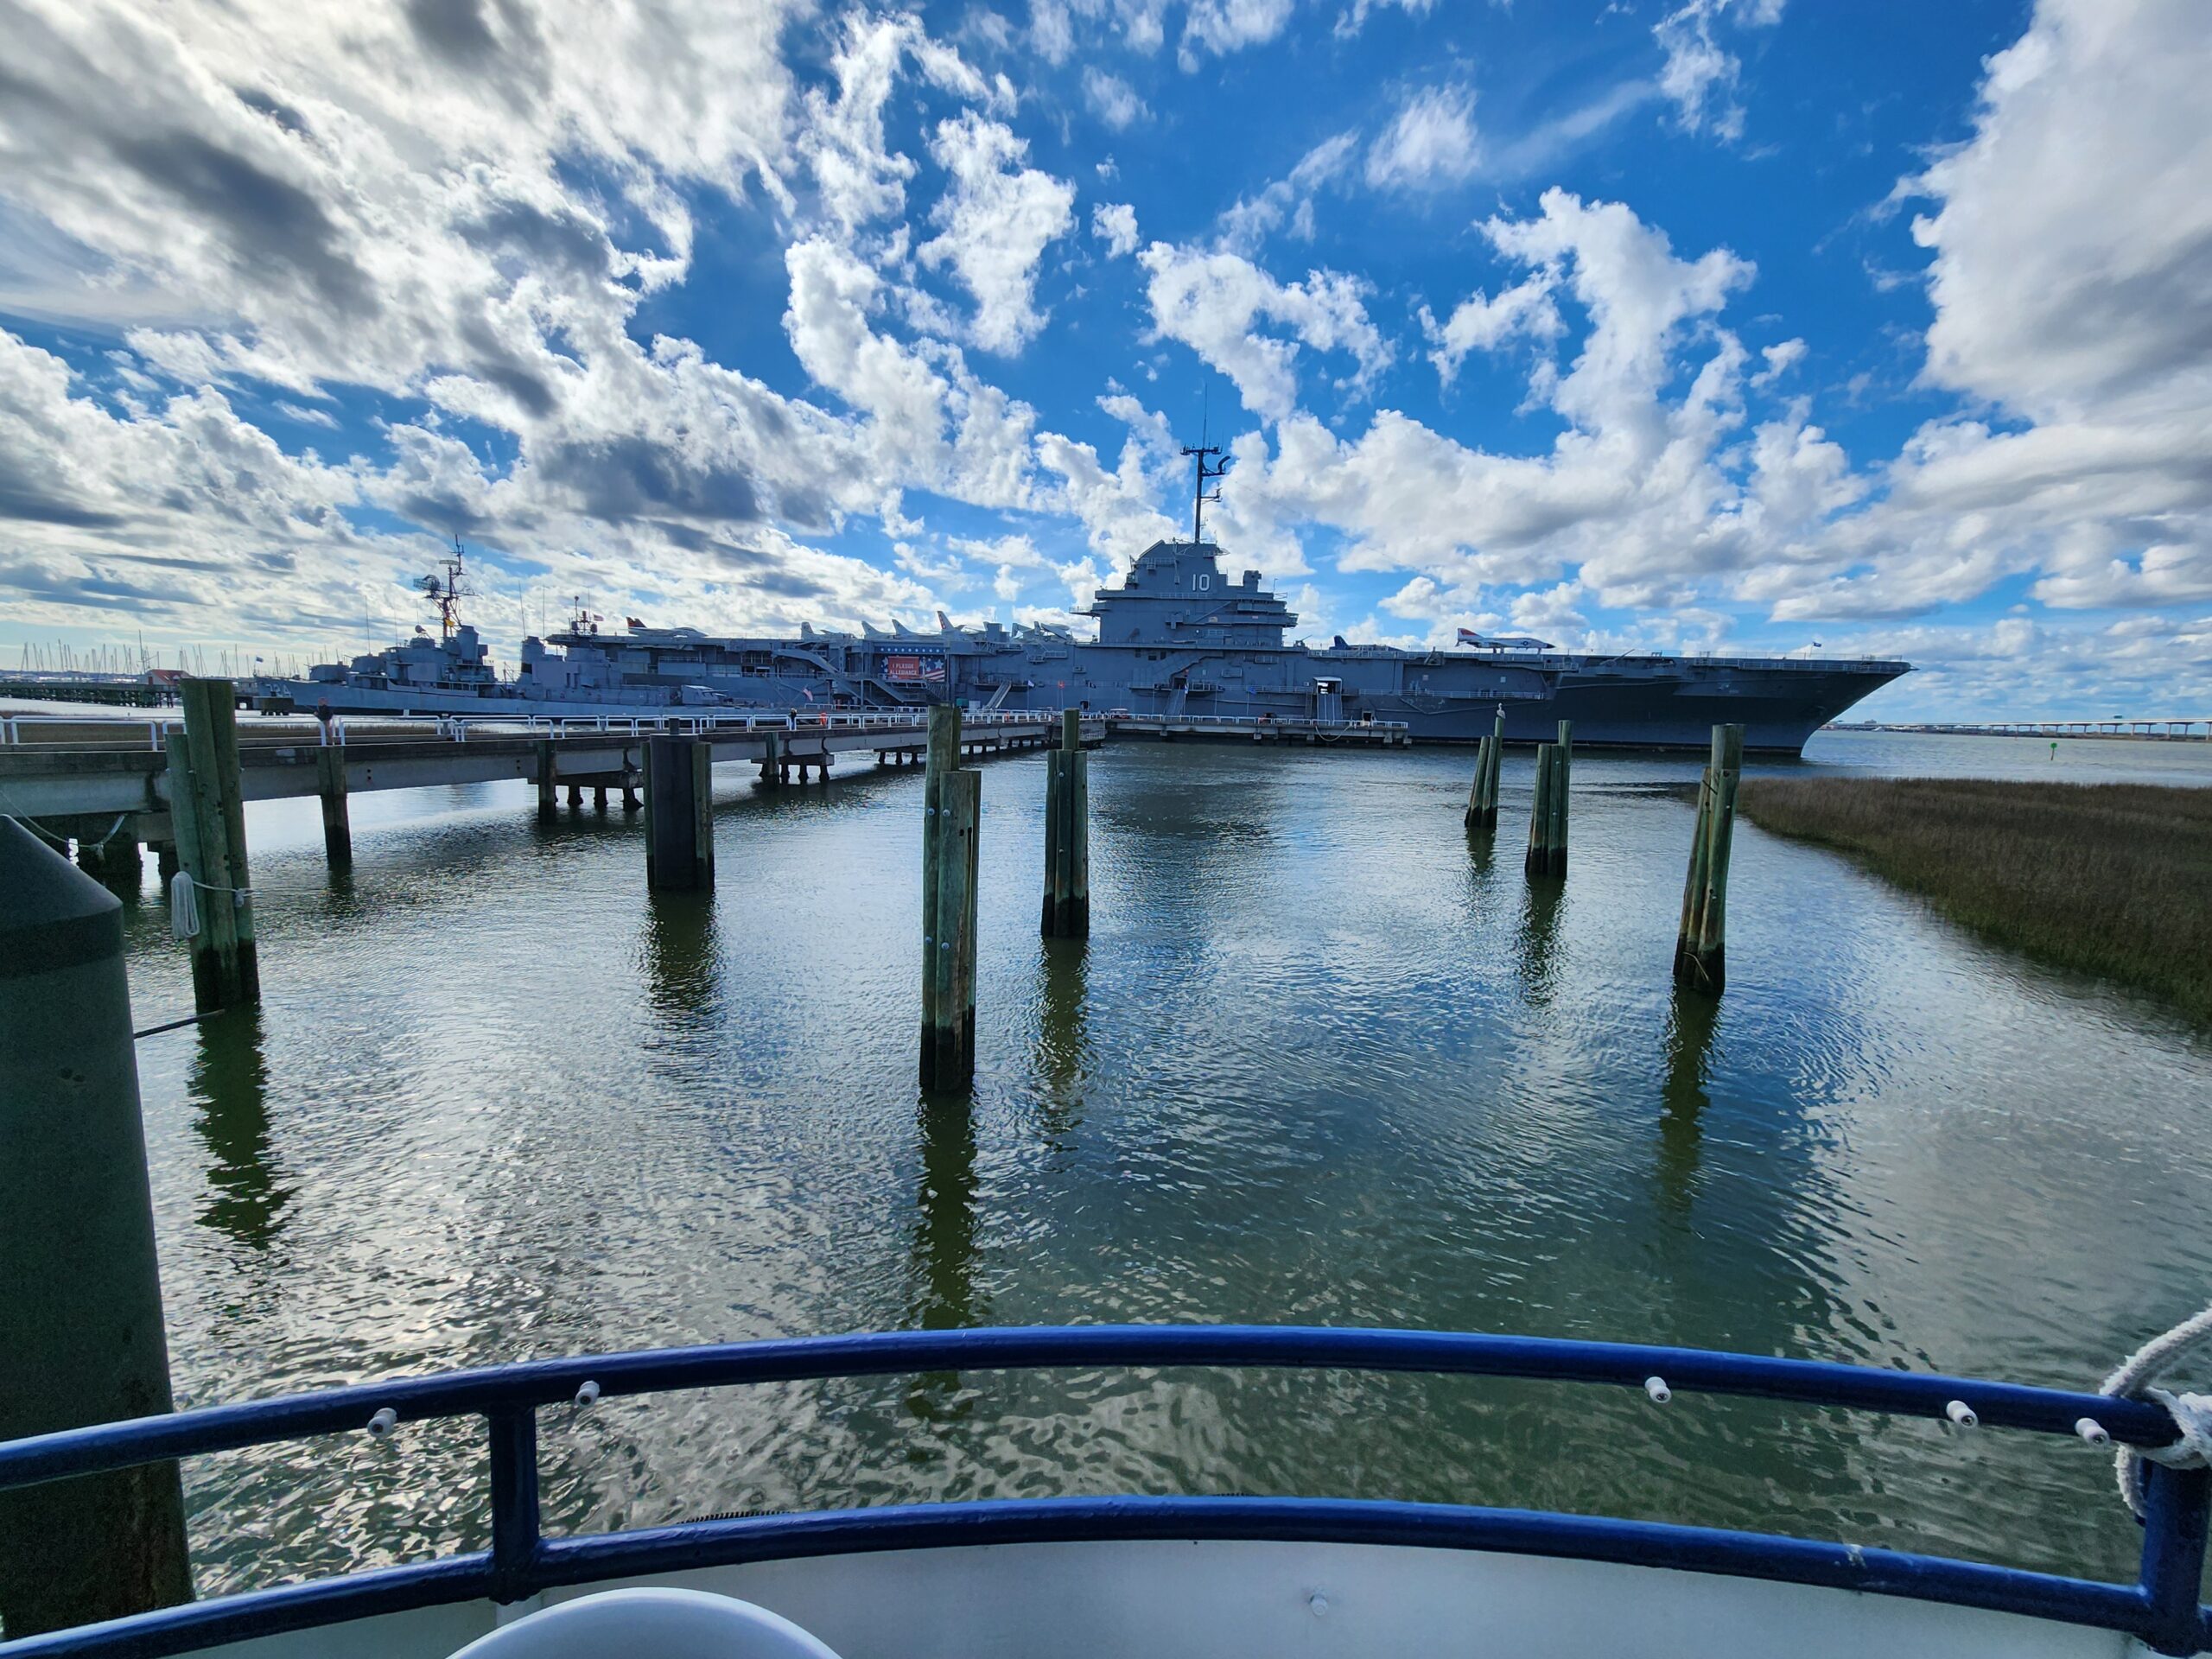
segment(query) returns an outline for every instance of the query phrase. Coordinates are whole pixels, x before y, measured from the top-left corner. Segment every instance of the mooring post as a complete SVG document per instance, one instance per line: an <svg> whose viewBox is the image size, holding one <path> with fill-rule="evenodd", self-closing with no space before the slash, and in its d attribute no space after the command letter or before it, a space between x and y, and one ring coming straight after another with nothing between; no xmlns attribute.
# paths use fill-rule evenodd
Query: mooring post
<svg viewBox="0 0 2212 1659"><path fill-rule="evenodd" d="M649 889L711 890L715 880L712 808L711 747L704 741L686 737L655 737L646 739L645 775L647 878Z"/></svg>
<svg viewBox="0 0 2212 1659"><path fill-rule="evenodd" d="M317 750L317 781L327 868L334 869L350 866L352 860L345 747L341 745L327 745Z"/></svg>
<svg viewBox="0 0 2212 1659"><path fill-rule="evenodd" d="M1741 770L1745 728L1740 723L1713 727L1710 760L1700 790L1700 809L1685 899L1682 929L1678 937L1675 971L1677 982L1716 995L1725 988L1725 927L1728 866L1732 837L1732 823Z"/></svg>
<svg viewBox="0 0 2212 1659"><path fill-rule="evenodd" d="M1483 827L1483 804L1492 749L1491 739L1486 735L1478 741L1476 764L1463 819L1464 826L1471 830Z"/></svg>
<svg viewBox="0 0 2212 1659"><path fill-rule="evenodd" d="M1497 822L1505 744L1505 712L1501 703L1497 709L1491 745L1491 763L1484 803L1484 827L1495 830Z"/></svg>
<svg viewBox="0 0 2212 1659"><path fill-rule="evenodd" d="M166 741L171 810L182 874L190 879L200 925L192 943L195 1010L203 1013L258 1001L258 980L235 721L235 696L231 681L188 678L181 684L185 730L168 734Z"/></svg>
<svg viewBox="0 0 2212 1659"><path fill-rule="evenodd" d="M1085 938L1088 933L1087 756L1083 749L1079 711L1064 710L1061 747L1047 753L1046 864L1041 932L1046 938Z"/></svg>
<svg viewBox="0 0 2212 1659"><path fill-rule="evenodd" d="M1043 887L1039 932L1046 938L1056 937L1064 898L1066 861L1064 856L1067 825L1065 798L1067 780L1061 753L1056 749L1046 753Z"/></svg>
<svg viewBox="0 0 2212 1659"><path fill-rule="evenodd" d="M1554 762L1554 747L1544 742L1537 747L1528 847L1524 859L1524 873L1530 876L1544 875L1549 873L1549 838L1552 828L1551 811L1551 791Z"/></svg>
<svg viewBox="0 0 2212 1659"><path fill-rule="evenodd" d="M556 767L555 745L550 737L537 740L536 747L536 777L537 815L541 822L552 822L557 816Z"/></svg>
<svg viewBox="0 0 2212 1659"><path fill-rule="evenodd" d="M962 766L961 712L954 704L938 704L931 707L925 795L923 899L924 967L919 1081L925 1090L948 1090L965 1088L972 1082L974 1068L976 933L981 773Z"/></svg>
<svg viewBox="0 0 2212 1659"><path fill-rule="evenodd" d="M1549 810L1550 824L1548 849L1548 870L1552 874L1564 876L1567 868L1572 754L1571 748L1572 721L1561 719L1558 724L1550 791Z"/></svg>
<svg viewBox="0 0 2212 1659"><path fill-rule="evenodd" d="M172 1402L118 900L12 820L0 819L0 1441L169 1411ZM12 1639L185 1602L192 1594L178 1465L167 1462L0 1493L0 1622Z"/></svg>
<svg viewBox="0 0 2212 1659"><path fill-rule="evenodd" d="M1088 755L1083 746L1080 711L1071 710L1064 713L1064 748L1068 772L1068 800L1070 862L1067 911L1061 931L1062 937L1087 938L1089 931L1088 809Z"/></svg>

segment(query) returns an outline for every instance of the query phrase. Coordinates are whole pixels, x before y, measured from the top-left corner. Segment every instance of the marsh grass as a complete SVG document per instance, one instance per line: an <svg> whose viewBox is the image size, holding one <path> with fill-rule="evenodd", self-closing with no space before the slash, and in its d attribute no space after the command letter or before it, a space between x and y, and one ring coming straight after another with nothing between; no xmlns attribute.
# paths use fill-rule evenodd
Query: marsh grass
<svg viewBox="0 0 2212 1659"><path fill-rule="evenodd" d="M1738 809L1764 830L1845 850L1897 884L1928 897L1946 917L2050 964L2092 974L2169 999L2194 1020L2212 1024L2212 789L1954 779L1825 779L1745 780Z"/></svg>

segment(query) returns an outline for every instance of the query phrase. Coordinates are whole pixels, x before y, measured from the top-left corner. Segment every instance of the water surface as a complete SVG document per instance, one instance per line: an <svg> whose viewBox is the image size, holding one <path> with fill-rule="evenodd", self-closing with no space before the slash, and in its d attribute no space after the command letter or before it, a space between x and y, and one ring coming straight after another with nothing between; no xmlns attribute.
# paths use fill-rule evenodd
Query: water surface
<svg viewBox="0 0 2212 1659"><path fill-rule="evenodd" d="M971 1104L917 1096L919 776L866 772L778 793L721 769L712 899L648 898L639 823L587 807L541 827L527 785L355 796L353 873L327 876L311 800L251 810L264 1007L139 1045L179 1402L197 1405L523 1356L872 1328L1110 1320L1260 1320L1437 1327L1696 1344L2092 1387L2120 1352L2204 1302L2212 1282L2212 1044L2152 1003L1985 945L1845 861L1738 826L1725 1000L1678 997L1668 973L1693 810L1666 787L1695 775L1692 759L1579 756L1571 875L1532 885L1520 870L1531 762L1511 755L1494 849L1460 829L1471 756L1125 744L1092 759L1093 937L1048 946L1035 937L1043 766L1035 756L986 765L977 1078ZM549 1515L557 1529L635 1524L740 1509L1077 1491L1301 1491L1533 1505L1771 1529L2121 1576L2136 1545L2100 1456L2077 1445L1737 1402L1459 1381L1198 1372L934 1377L657 1398L544 1415ZM202 1592L483 1542L480 1463L458 1427L199 1460L188 1470ZM1815 740L1812 768L2212 782L2212 745L1996 740L1841 734ZM188 1007L187 968L150 888L131 922L131 976L142 1026Z"/></svg>

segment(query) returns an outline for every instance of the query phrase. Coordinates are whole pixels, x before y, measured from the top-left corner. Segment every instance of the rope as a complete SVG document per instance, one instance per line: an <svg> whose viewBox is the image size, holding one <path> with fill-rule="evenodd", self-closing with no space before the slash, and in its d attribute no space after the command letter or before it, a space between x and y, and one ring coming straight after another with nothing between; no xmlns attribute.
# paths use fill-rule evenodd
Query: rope
<svg viewBox="0 0 2212 1659"><path fill-rule="evenodd" d="M2164 1407L2176 1423L2178 1437L2174 1445L2154 1448L2121 1447L2115 1456L2115 1478L2121 1497L2139 1521L2144 1516L2142 1461L2148 1459L2169 1467L2189 1469L2212 1467L2212 1395L2171 1392L2152 1385L2152 1380L2212 1338L2212 1306L2141 1345L2106 1379L2098 1391L2106 1396L2145 1398Z"/></svg>
<svg viewBox="0 0 2212 1659"><path fill-rule="evenodd" d="M173 937L180 940L194 939L200 931L200 921L194 878L181 869L171 879L169 889L169 910Z"/></svg>

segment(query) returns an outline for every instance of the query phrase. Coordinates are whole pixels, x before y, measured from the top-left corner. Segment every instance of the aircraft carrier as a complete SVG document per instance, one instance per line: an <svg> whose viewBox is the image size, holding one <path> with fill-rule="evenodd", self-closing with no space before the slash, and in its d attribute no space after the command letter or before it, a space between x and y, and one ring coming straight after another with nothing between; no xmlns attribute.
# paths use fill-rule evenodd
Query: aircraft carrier
<svg viewBox="0 0 2212 1659"><path fill-rule="evenodd" d="M585 715L711 708L893 709L952 699L979 709L1125 710L1145 715L1403 721L1414 741L1470 742L1488 733L1502 707L1509 741L1540 741L1568 718L1580 746L1704 749L1714 723L1742 723L1750 751L1796 755L1814 732L1910 667L1899 660L1565 653L1538 639L1460 633L1458 649L1419 651L1335 640L1318 648L1290 637L1299 620L1251 569L1230 577L1202 527L1212 450L1199 449L1192 538L1156 542L1139 554L1119 585L1098 589L1081 614L1096 622L1095 639L1058 626L954 625L940 612L936 632L893 626L854 632L802 627L797 638L710 636L691 628L653 628L634 617L618 632L581 607L566 630L524 641L518 674L501 678L474 627L459 621L460 559L423 586L439 609L442 632L266 688L341 712Z"/></svg>

